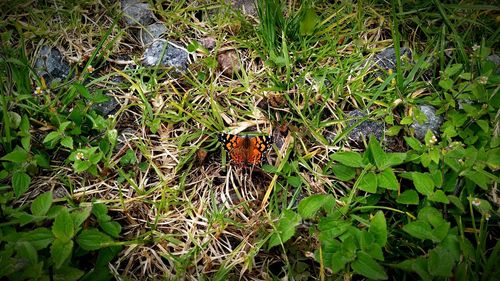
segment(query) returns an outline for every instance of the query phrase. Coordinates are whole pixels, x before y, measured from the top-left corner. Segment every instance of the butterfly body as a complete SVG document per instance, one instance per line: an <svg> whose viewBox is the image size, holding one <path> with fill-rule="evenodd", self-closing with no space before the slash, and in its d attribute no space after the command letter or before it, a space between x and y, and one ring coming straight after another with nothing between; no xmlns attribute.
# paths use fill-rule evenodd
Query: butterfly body
<svg viewBox="0 0 500 281"><path fill-rule="evenodd" d="M218 137L219 141L223 144L224 149L228 152L231 160L234 164L243 165L259 165L263 158L265 150L266 151L271 147L272 143L272 137L268 136L242 136L222 133Z"/></svg>

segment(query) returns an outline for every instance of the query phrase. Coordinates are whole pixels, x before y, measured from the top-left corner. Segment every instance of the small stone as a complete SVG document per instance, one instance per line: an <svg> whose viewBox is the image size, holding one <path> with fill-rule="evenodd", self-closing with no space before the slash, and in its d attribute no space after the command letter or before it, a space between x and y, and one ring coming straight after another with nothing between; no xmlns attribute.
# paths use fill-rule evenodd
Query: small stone
<svg viewBox="0 0 500 281"><path fill-rule="evenodd" d="M380 141L383 136L384 132L384 122L378 122L367 120L362 122L350 131L348 138L351 141L359 144L363 143L363 139L369 140L370 136L373 135ZM347 114L351 119L348 124L348 128L353 126L361 119L367 115L359 110L354 110L347 113Z"/></svg>
<svg viewBox="0 0 500 281"><path fill-rule="evenodd" d="M375 56L374 60L375 64L379 66L381 68L386 70L393 69L391 70L396 70L396 56L395 49L392 47L384 50ZM410 61L412 60L412 51L409 49L405 47L401 47L400 50L400 56L403 62L405 58Z"/></svg>
<svg viewBox="0 0 500 281"><path fill-rule="evenodd" d="M419 106L419 110L425 115L427 119L424 123L421 124L416 121L410 127L414 129L415 137L420 140L423 141L428 130L430 129L434 135L439 135L439 129L442 124L443 120L442 116L436 115L436 109L432 106L424 105Z"/></svg>
<svg viewBox="0 0 500 281"><path fill-rule="evenodd" d="M108 96L109 100L101 103L97 103L92 105L91 108L104 117L107 117L117 112L119 104L115 97L111 96Z"/></svg>
<svg viewBox="0 0 500 281"><path fill-rule="evenodd" d="M257 10L256 1L252 0L232 0L232 4L234 9L240 10L243 14L253 16L257 16Z"/></svg>
<svg viewBox="0 0 500 281"><path fill-rule="evenodd" d="M219 66L223 72L224 73L228 75L232 75L239 72L241 69L240 63L238 59L238 57L235 51L234 50L230 50L219 54L217 58L219 65Z"/></svg>
<svg viewBox="0 0 500 281"><path fill-rule="evenodd" d="M151 43L156 39L159 39L165 33L166 33L167 29L164 24L160 23L154 23L144 28L139 29L139 36L138 36L140 40L143 45L147 45Z"/></svg>
<svg viewBox="0 0 500 281"><path fill-rule="evenodd" d="M139 25L146 26L154 22L155 18L153 12L149 8L149 3L142 3L137 0L122 0L121 2L122 10L124 14L123 18L126 24L133 26Z"/></svg>
<svg viewBox="0 0 500 281"><path fill-rule="evenodd" d="M211 50L211 49L215 48L216 44L216 39L212 37L207 37L199 40L199 43L204 47L207 49Z"/></svg>
<svg viewBox="0 0 500 281"><path fill-rule="evenodd" d="M172 43L165 40L158 39L153 42L145 51L143 55L142 64L146 66L154 66L159 63L162 65L173 67L178 71L182 71L186 70L189 63L189 56L186 50L176 46ZM166 47L165 51L162 50Z"/></svg>
<svg viewBox="0 0 500 281"><path fill-rule="evenodd" d="M70 66L64 58L58 49L46 46L42 46L39 52L38 57L35 62L35 66L34 67L39 77L43 77L48 85L53 81L62 81L66 79L69 74L70 70Z"/></svg>

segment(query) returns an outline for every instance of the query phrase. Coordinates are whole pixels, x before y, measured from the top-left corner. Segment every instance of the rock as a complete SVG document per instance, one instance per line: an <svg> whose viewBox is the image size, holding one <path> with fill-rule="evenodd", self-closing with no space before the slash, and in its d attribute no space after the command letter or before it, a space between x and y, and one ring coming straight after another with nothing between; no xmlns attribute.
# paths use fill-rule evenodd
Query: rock
<svg viewBox="0 0 500 281"><path fill-rule="evenodd" d="M374 63L379 67L385 70L390 70L388 69L396 70L396 56L395 49L392 47L384 50L378 54L374 57ZM406 57L410 62L412 59L412 51L409 49L405 47L401 47L400 50L400 55L403 62L404 60L405 55Z"/></svg>
<svg viewBox="0 0 500 281"><path fill-rule="evenodd" d="M425 105L420 105L419 110L425 115L427 119L424 123L420 124L416 120L411 126L414 130L415 137L423 142L425 135L429 129L433 132L436 137L439 135L439 129L443 122L443 118L436 114L436 110L433 106Z"/></svg>
<svg viewBox="0 0 500 281"><path fill-rule="evenodd" d="M141 1L135 0L122 0L121 3L122 10L124 14L123 17L124 20L127 25L135 26L137 25L146 26L156 21L153 12L149 8L149 3L141 3Z"/></svg>
<svg viewBox="0 0 500 281"><path fill-rule="evenodd" d="M229 50L218 55L217 58L219 66L223 72L224 73L228 75L232 75L239 72L241 68L240 62L236 53L234 50Z"/></svg>
<svg viewBox="0 0 500 281"><path fill-rule="evenodd" d="M252 0L232 0L232 5L234 9L240 10L243 14L253 16L257 16L257 10L256 1Z"/></svg>
<svg viewBox="0 0 500 281"><path fill-rule="evenodd" d="M53 81L60 81L65 80L68 76L70 71L70 67L67 61L63 57L58 49L46 46L42 46L39 52L38 57L35 62L35 66L34 67L39 77L43 77L48 85Z"/></svg>
<svg viewBox="0 0 500 281"><path fill-rule="evenodd" d="M384 122L378 122L367 120L362 122L350 131L348 135L348 139L353 142L360 144L363 143L363 139L369 140L370 136L373 135L380 141L383 136L384 132ZM348 117L353 118L348 124L348 128L353 126L361 119L367 115L359 110L354 110L347 113Z"/></svg>
<svg viewBox="0 0 500 281"><path fill-rule="evenodd" d="M164 24L160 23L154 23L149 25L145 28L140 28L138 32L138 37L141 42L143 45L147 45L151 43L156 39L159 39L165 33L166 33L167 29Z"/></svg>
<svg viewBox="0 0 500 281"><path fill-rule="evenodd" d="M108 96L110 100L101 103L97 103L92 105L91 108L104 117L108 117L108 116L117 112L119 104L115 97L111 96Z"/></svg>
<svg viewBox="0 0 500 281"><path fill-rule="evenodd" d="M148 66L154 66L159 63L162 65L174 67L178 71L182 71L186 70L189 63L189 56L186 50L176 46L172 43L165 40L158 39L153 42L144 52L142 62L143 65ZM162 50L166 47L165 51Z"/></svg>
<svg viewBox="0 0 500 281"><path fill-rule="evenodd" d="M216 44L216 39L212 37L207 37L199 40L199 43L204 47L207 49L211 50L211 49L215 48Z"/></svg>
<svg viewBox="0 0 500 281"><path fill-rule="evenodd" d="M497 54L493 54L486 57L486 60L490 61L494 63L496 67L495 73L498 74L500 73L500 56L496 55Z"/></svg>

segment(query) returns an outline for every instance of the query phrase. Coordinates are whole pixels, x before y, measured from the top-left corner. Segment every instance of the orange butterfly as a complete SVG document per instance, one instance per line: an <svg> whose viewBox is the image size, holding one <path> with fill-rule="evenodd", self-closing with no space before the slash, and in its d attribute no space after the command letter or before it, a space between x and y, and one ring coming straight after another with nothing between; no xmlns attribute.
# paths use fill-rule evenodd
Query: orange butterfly
<svg viewBox="0 0 500 281"><path fill-rule="evenodd" d="M218 135L218 140L224 145L224 149L229 153L230 158L233 163L240 165L259 165L262 160L264 155L263 153L268 150L271 146L273 142L271 136L241 136L223 133Z"/></svg>

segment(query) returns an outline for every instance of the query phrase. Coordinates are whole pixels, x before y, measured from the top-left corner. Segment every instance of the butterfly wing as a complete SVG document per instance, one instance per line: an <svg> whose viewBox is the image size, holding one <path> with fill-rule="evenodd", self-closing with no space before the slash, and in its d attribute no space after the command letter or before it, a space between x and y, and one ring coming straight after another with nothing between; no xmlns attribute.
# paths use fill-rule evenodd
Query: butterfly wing
<svg viewBox="0 0 500 281"><path fill-rule="evenodd" d="M245 137L241 137L236 135L221 133L218 137L219 141L222 143L224 148L229 154L231 161L236 164L242 164L246 162L246 156L244 152L245 148L244 149Z"/></svg>
<svg viewBox="0 0 500 281"><path fill-rule="evenodd" d="M249 146L247 150L246 162L249 164L256 165L260 164L263 158L264 152L271 148L272 142L272 137L270 136L256 136L254 137L250 137L249 140Z"/></svg>

